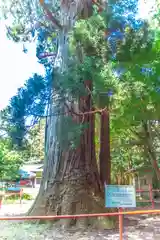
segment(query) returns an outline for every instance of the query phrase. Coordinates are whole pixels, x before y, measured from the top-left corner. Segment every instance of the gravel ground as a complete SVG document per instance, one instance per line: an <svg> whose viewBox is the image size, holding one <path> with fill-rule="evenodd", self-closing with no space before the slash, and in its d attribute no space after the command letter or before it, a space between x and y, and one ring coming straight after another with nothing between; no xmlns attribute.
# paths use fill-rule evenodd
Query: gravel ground
<svg viewBox="0 0 160 240"><path fill-rule="evenodd" d="M86 231L78 230L73 229L68 232L64 230L55 228L56 227L46 224L41 224L31 223L19 221L20 222L8 221L0 221L0 239L3 240L99 240L103 239L112 240L119 240L119 236L117 231L96 231L90 230ZM125 223L124 234L124 240L160 240L160 216L152 216L148 217L142 216L140 217L130 217L129 219L125 219ZM28 210L32 202L27 203L23 203L21 206L18 204L3 205L0 211L0 216L23 214Z"/></svg>
<svg viewBox="0 0 160 240"><path fill-rule="evenodd" d="M32 201L25 201L23 200L22 204L19 204L19 200L14 204L8 204L2 205L2 208L0 210L0 216L6 216L24 214L28 211L32 204L34 200Z"/></svg>

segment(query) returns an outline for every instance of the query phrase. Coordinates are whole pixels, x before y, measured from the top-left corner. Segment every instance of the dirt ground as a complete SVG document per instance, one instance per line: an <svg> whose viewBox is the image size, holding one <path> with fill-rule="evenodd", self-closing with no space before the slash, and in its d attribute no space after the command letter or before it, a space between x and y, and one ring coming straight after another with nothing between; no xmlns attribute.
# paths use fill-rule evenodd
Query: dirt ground
<svg viewBox="0 0 160 240"><path fill-rule="evenodd" d="M17 223L13 222L0 222L0 239L3 240L54 240L99 240L103 239L114 240L118 240L119 236L117 231L98 231L88 230L84 231L75 229L71 230L68 232L64 230L55 228L54 226L41 224L34 224L21 222ZM151 217L146 219L141 220L134 226L124 228L124 240L160 240L160 217Z"/></svg>
<svg viewBox="0 0 160 240"><path fill-rule="evenodd" d="M119 238L118 230L95 231L90 229L85 231L78 229L73 229L68 232L62 229L55 228L55 226L51 224L41 224L25 222L19 221L20 222L8 221L0 221L0 239L3 240L99 240L103 239L114 240L118 240ZM138 216L126 218L124 220L124 240L160 240L160 216L154 216ZM17 203L18 204L3 205L0 211L0 216L4 216L17 215L21 214L24 215L30 207L32 203L32 200L21 205Z"/></svg>

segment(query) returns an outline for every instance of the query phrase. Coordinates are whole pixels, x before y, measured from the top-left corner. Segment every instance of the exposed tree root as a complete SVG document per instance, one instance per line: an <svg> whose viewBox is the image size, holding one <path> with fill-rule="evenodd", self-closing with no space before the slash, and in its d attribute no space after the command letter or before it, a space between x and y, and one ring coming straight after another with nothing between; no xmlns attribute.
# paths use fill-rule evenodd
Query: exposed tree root
<svg viewBox="0 0 160 240"><path fill-rule="evenodd" d="M48 189L46 193L40 193L38 198L30 212L31 215L70 215L90 213L100 213L109 211L105 208L103 196L100 193L97 197L93 191L96 187L91 184L89 185L86 179L83 175L79 176L78 181L77 178L67 179L60 182L54 182L52 186ZM74 226L78 228L83 228L90 227L104 229L109 229L114 228L115 224L115 218L100 217L98 218L92 218L70 219L65 219L58 221L56 221L58 225L68 228Z"/></svg>

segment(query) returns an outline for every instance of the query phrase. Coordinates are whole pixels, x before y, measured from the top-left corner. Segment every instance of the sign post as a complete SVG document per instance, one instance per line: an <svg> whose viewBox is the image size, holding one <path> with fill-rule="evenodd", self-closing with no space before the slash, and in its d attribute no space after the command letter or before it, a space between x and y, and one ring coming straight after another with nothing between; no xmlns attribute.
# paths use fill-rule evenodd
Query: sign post
<svg viewBox="0 0 160 240"><path fill-rule="evenodd" d="M123 240L123 218L122 214L120 214L119 217L119 239L122 240ZM121 213L123 212L123 209L121 208L119 208L119 213Z"/></svg>
<svg viewBox="0 0 160 240"><path fill-rule="evenodd" d="M125 208L132 208L136 207L136 194L134 186L130 185L106 185L105 188L105 206L108 208L117 208L119 209L119 213L122 213L122 209ZM123 238L123 215L121 214L119 214L119 230L120 240L124 239Z"/></svg>

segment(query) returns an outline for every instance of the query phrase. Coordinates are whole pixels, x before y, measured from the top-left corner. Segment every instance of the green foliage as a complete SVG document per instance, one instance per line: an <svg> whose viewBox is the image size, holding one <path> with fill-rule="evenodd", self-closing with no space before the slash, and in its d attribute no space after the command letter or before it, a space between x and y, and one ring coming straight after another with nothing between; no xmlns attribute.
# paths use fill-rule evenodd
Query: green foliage
<svg viewBox="0 0 160 240"><path fill-rule="evenodd" d="M44 21L44 17L42 8L41 8L38 0L34 1L34 4L32 1L24 0L26 1L18 0L17 2L10 0L12 1L6 1L2 0L0 4L0 10L1 16L0 14L1 19L6 19L10 18L10 26L8 26L8 36L12 38L13 40L17 42L21 40L22 41L27 41L32 39L32 26L39 22Z"/></svg>
<svg viewBox="0 0 160 240"><path fill-rule="evenodd" d="M11 148L11 144L9 140L10 139L0 139L0 177L1 179L10 180L15 179L18 177L19 177L17 173L19 168L22 163L22 155L18 152L14 150Z"/></svg>
<svg viewBox="0 0 160 240"><path fill-rule="evenodd" d="M50 85L49 80L43 77L36 74L34 74L33 77L28 79L25 84L24 87L18 89L17 95L16 95L11 98L9 106L1 113L1 117L3 124L4 128L12 139L14 144L15 144L22 148L22 151L25 144L26 142L25 137L29 130L31 124L32 125L33 125L37 123L39 118L44 116L45 118L46 107L49 101L50 96L49 95L50 89ZM27 124L28 117L30 117L30 121L28 121L29 123Z"/></svg>
<svg viewBox="0 0 160 240"><path fill-rule="evenodd" d="M27 134L27 144L26 149L28 153L28 158L27 156L26 161L31 162L32 160L32 162L36 161L40 161L44 160L44 149L45 143L44 145L45 135L45 121L46 120L42 119L30 129Z"/></svg>
<svg viewBox="0 0 160 240"><path fill-rule="evenodd" d="M17 195L10 195L12 196L7 196L4 201L5 204L8 204L6 203L10 204L16 202L14 201L19 201L19 196ZM33 199L32 195L31 195L27 193L23 193L22 198L22 200L28 200L26 201L32 200L33 200Z"/></svg>
<svg viewBox="0 0 160 240"><path fill-rule="evenodd" d="M118 10L108 7L107 11L100 14L95 14L87 20L83 20L77 21L73 30L69 36L69 49L68 68L58 74L55 70L54 75L54 84L52 87L52 80L45 81L41 76L36 75L32 78L28 80L24 88L19 89L17 95L11 100L7 115L12 139L16 138L19 145L24 137L26 130L26 126L25 117L32 116L43 116L46 108L46 103L54 92L60 107L58 112L62 113L62 107L64 103L70 100L77 104L80 98L88 94L83 82L87 79L91 80L93 84L91 91L92 100L95 108L102 108L106 107L110 109L111 129L111 141L113 165L114 172L124 172L132 168L138 167L147 162L144 153L145 140L141 138L144 134L142 127L142 121L151 121L159 119L160 107L159 108L160 90L159 78L160 74L159 66L160 62L160 39L159 30L154 29L147 21L138 21L135 17L136 10L135 1L110 1L114 6L118 6ZM50 23L46 23L42 10L39 6L37 0L31 14L32 2L25 1L21 1L13 8L15 16L13 26L8 29L9 34L14 41L27 40L31 38L30 33L26 35L28 24L32 25L34 18L35 22L40 20L45 22L43 28L36 30L39 34L38 45L38 53L45 49L56 52L54 39L58 37L57 31L53 30L53 37L50 33ZM69 117L61 116L62 128L57 130L58 139L61 139L61 145L64 146L69 144L73 147L78 145L80 136L86 126L77 124ZM153 143L160 141L159 137L153 136ZM132 9L130 20L126 13ZM11 2L8 3L7 11L11 6ZM159 133L159 130L152 130L153 133ZM134 135L138 132L138 138ZM55 91L50 92L51 88ZM34 135L33 131L30 138ZM115 29L115 35L113 35Z"/></svg>
<svg viewBox="0 0 160 240"><path fill-rule="evenodd" d="M83 132L88 126L87 124L80 124L75 121L74 123L72 116L63 118L60 120L62 121L61 128L56 130L56 132L57 138L62 149L68 149L69 146L74 149L78 147L80 143L80 136L81 136Z"/></svg>

